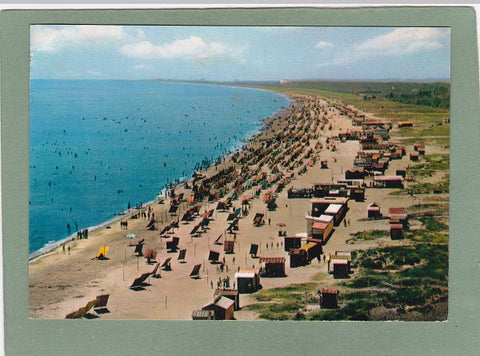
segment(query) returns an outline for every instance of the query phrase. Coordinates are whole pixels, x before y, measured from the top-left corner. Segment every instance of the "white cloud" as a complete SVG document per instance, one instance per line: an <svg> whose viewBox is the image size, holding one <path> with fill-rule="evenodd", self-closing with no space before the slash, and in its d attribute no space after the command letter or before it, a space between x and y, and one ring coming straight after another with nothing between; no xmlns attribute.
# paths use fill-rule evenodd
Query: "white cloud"
<svg viewBox="0 0 480 356"><path fill-rule="evenodd" d="M32 49L38 51L45 51L52 52L67 46L82 44L103 44L109 40L121 41L126 35L121 26L84 25L69 26L32 26L31 39Z"/></svg>
<svg viewBox="0 0 480 356"><path fill-rule="evenodd" d="M425 52L435 50L449 46L450 32L448 28L436 28L418 27L416 28L398 28L386 34L378 36L360 43L348 48L342 48L342 50L336 53L332 60L327 63L320 64L320 66L333 65L348 65L360 60L370 59L376 57L389 57L407 55L407 54Z"/></svg>
<svg viewBox="0 0 480 356"><path fill-rule="evenodd" d="M325 48L330 47L333 45L329 42L323 41L319 41L315 46L315 48Z"/></svg>
<svg viewBox="0 0 480 356"><path fill-rule="evenodd" d="M146 68L145 64L137 64L136 66L135 64L133 68L136 70L146 69L144 68Z"/></svg>
<svg viewBox="0 0 480 356"><path fill-rule="evenodd" d="M185 39L177 40L169 44L155 45L151 42L145 40L140 42L125 44L119 50L121 54L130 57L155 59L162 58L194 58L201 61L215 59L219 57L234 57L240 54L246 48L242 47L233 47L223 43L217 42L206 42L201 38L197 36L192 36Z"/></svg>
<svg viewBox="0 0 480 356"><path fill-rule="evenodd" d="M366 56L379 55L392 56L424 51L436 50L445 46L449 39L449 29L439 28L399 28L387 34L379 36L361 43L355 47L356 54Z"/></svg>

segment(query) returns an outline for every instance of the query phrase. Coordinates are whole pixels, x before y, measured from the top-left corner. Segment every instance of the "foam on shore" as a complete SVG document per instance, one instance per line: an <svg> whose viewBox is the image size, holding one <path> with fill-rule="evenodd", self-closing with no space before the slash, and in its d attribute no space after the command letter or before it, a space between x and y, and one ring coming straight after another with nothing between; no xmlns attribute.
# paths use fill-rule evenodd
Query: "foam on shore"
<svg viewBox="0 0 480 356"><path fill-rule="evenodd" d="M218 159L222 159L227 160L237 152L241 152L248 143L266 129L266 125L270 119L287 112L295 100L286 95L278 93L279 95L283 96L289 100L289 105L283 108L269 116L258 121L258 129L245 133L244 137L241 137L236 144L235 144L224 153L213 160L209 167L206 168L201 171L205 173L209 168L213 167ZM29 262L58 248L64 244L75 239L77 235L77 231L60 240L45 244L43 247L29 254ZM134 213L128 211L121 212L126 214L114 213L114 217L95 225L80 230L86 229L91 232L128 217ZM156 203L159 201L159 196L165 197L167 188L163 188L157 196L157 199L155 199L142 204L142 209ZM182 177L177 179L176 179L174 183L170 183L170 187L174 188L184 183L190 179L189 177ZM252 88L248 89L261 91L264 89ZM190 172L190 177L196 172L194 171Z"/></svg>

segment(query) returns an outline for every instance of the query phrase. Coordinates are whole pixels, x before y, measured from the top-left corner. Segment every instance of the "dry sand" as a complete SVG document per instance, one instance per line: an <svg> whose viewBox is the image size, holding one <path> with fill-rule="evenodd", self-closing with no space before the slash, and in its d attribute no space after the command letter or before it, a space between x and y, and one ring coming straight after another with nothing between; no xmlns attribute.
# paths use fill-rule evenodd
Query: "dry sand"
<svg viewBox="0 0 480 356"><path fill-rule="evenodd" d="M323 273L325 277L319 283L319 287L332 286L337 282L327 272L327 264L316 260L304 267L290 268L288 252L283 250L283 238L278 236L278 223L283 222L288 236L307 231L305 217L310 209L310 199L287 199L287 190L291 187L309 187L316 183L343 179L345 170L353 168L353 160L360 147L358 141L337 142L335 152L325 149L315 152L319 160L302 175L295 174L294 178L277 197L278 208L274 211L268 211L262 199L264 192L250 201L250 214L239 221L234 254L224 254L222 245L214 245L214 240L225 231L228 225L226 212L215 211L207 231L199 237L190 237L190 231L202 217L198 216L193 222L181 223L172 236L180 237L179 249L187 249L185 262L177 261L178 253L168 253L166 249L166 239L159 236L159 230L146 230L147 220L128 218L128 230L121 229L119 221L90 233L89 238L68 243L65 252L61 247L29 262L29 289L30 293L29 314L31 318L61 318L83 306L98 295L106 293L110 295L108 306L109 313L101 314L98 319L169 319L190 320L193 311L212 301L218 279L229 277L232 284L234 274L238 268L260 267L259 260L248 255L251 243L260 244L258 256L286 257L286 278L262 278L261 283L264 289L311 281L313 276ZM362 249L373 246L404 243L387 239L349 243L350 234L358 231L383 229L388 230L388 220L362 221L367 215L367 205L374 201L379 202L383 213L388 213L388 207L408 206L418 203L411 197L389 195L391 189L367 189L365 202L349 202L349 210L346 217L351 224L338 226L324 248L324 253L328 255L336 250ZM161 278L148 278L149 284L143 290L135 291L128 289L134 279L153 269L154 265L147 265L145 258L133 255L134 247L129 245L140 239L145 239L144 250L153 249L158 251L157 261L162 262L168 257L172 258L172 271L161 271ZM314 147L318 140L324 144L326 138L353 128L351 121L336 110L328 111L327 117L332 126L331 130L318 128L319 137L310 141L310 147ZM255 139L274 136L285 127L284 112L281 119L271 119L266 123L270 128ZM164 226L168 217L167 211L169 204L168 200L163 204L151 204L159 228ZM221 273L217 270L218 265L210 264L207 260L210 249L220 252L220 261L224 256L228 271ZM405 168L408 164L408 153L414 149L407 146L407 155L401 160L392 161L385 175L394 173L396 168ZM256 313L244 310L235 311L235 318L241 320L257 319ZM93 260L100 246L109 246L108 260ZM260 227L253 226L253 218L256 212L264 213L266 224ZM201 264L200 279L192 279L189 275L195 264ZM217 202L201 203L201 213L216 207ZM252 296L241 294L240 301L241 307L253 301ZM320 159L329 159L329 169L320 169ZM190 206L185 202L180 205L180 216ZM131 240L125 237L127 233L133 233L137 236ZM242 194L252 196L256 187ZM236 199L232 205L238 208L242 205ZM294 102L293 115L298 104ZM306 102L314 99L303 97ZM215 173L212 167L208 174Z"/></svg>

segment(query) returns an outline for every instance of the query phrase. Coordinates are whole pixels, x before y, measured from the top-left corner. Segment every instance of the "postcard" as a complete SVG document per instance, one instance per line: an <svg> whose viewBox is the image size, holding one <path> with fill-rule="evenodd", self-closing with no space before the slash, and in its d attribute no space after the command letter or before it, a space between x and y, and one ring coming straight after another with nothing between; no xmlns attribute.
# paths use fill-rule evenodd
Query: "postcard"
<svg viewBox="0 0 480 356"><path fill-rule="evenodd" d="M465 160L457 148L475 142L474 118L464 116L476 103L474 79L478 70L464 64L467 48L467 23L445 21L444 12L468 18L468 8L374 9L311 9L227 9L135 11L15 11L3 13L4 47L14 49L11 35L16 30L23 47L15 53L24 57L17 64L11 54L4 54L2 70L17 96L3 96L4 146L4 197L6 211L23 211L14 217L4 215L6 282L14 266L22 266L29 284L22 286L25 316L19 324L46 323L46 334L53 319L75 329L77 323L157 321L160 328L182 321L213 331L223 319L232 331L248 322L250 330L259 330L270 320L285 333L313 329L335 333L338 323L330 330L331 321L379 322L396 320L400 326L412 321L451 325L459 310L449 302L458 256L468 257L469 249L459 245L469 226L459 215L460 196L466 188L458 179L476 168L467 164L460 175L450 168ZM24 250L9 266L9 251ZM21 133L17 142L8 138L16 130ZM7 320L14 320L6 297ZM468 99L459 107L459 94ZM23 199L12 199L17 189Z"/></svg>

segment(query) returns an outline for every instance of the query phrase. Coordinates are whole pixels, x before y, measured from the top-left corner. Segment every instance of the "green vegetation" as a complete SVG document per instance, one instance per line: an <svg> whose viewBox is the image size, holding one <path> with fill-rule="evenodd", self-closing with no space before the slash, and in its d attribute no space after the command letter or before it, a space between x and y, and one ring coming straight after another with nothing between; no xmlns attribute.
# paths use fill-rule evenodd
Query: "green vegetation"
<svg viewBox="0 0 480 356"><path fill-rule="evenodd" d="M433 213L428 214L424 213L423 215L419 215L417 216L413 215L412 218L419 220L422 224L422 230L412 230L403 232L403 238L418 242L431 243L436 243L447 244L449 239L449 227L446 223L442 222L440 218L433 215Z"/></svg>
<svg viewBox="0 0 480 356"><path fill-rule="evenodd" d="M356 238L354 239L361 240L372 240L389 236L389 232L384 230L369 230L367 231L363 231L352 234L350 234Z"/></svg>
<svg viewBox="0 0 480 356"><path fill-rule="evenodd" d="M341 100L361 102L366 106L372 104L376 107L380 107L387 102L395 102L400 104L430 107L448 109L450 98L450 84L445 82L431 82L427 83L407 82L371 82L349 81L295 81L290 83L281 85L263 85L268 89L285 92L293 91L297 93L307 94L322 95Z"/></svg>
<svg viewBox="0 0 480 356"><path fill-rule="evenodd" d="M416 177L432 176L436 172L449 172L449 155L445 154L435 154L433 155L424 155L424 161L411 167L407 169L407 173L412 176Z"/></svg>
<svg viewBox="0 0 480 356"><path fill-rule="evenodd" d="M407 320L439 320L446 319L446 308L448 288L448 245L426 244L420 245L374 249L358 252L357 264L359 266L354 279L341 283L348 290L340 295L340 300L346 304L339 309L327 310L311 313L305 316L306 320L382 320L381 310L389 310L388 319ZM432 309L438 310L431 314ZM440 308L438 304L444 304Z"/></svg>
<svg viewBox="0 0 480 356"><path fill-rule="evenodd" d="M327 276L327 274L323 273L318 273L313 276L312 276L311 280L317 282L324 280Z"/></svg>
<svg viewBox="0 0 480 356"><path fill-rule="evenodd" d="M424 143L424 145L427 140L429 144L435 144L442 148L449 149L450 145L450 140L449 136L444 136L446 137L424 137L404 138L398 137L402 140L402 144L406 145L418 143L423 143Z"/></svg>
<svg viewBox="0 0 480 356"><path fill-rule="evenodd" d="M414 178L414 182L409 182L407 189L396 191L390 194L429 194L428 203L414 205L408 208L413 228L403 232L402 246L352 251L352 260L355 270L352 278L336 283L340 287L339 308L307 312L306 305L319 303L316 293L323 285L324 274L318 274L312 278L312 283L290 285L286 288L263 290L256 295L257 302L244 308L257 311L261 318L273 320L445 320L447 316L448 292L448 196L435 194L449 194L449 154L428 154L406 171L407 175ZM394 122L402 120L413 122L413 126L392 130L392 136L406 145L417 143L435 144L449 150L450 142L449 136L450 126L444 119L450 115L449 108L450 85L446 83L392 83L303 81L280 85L264 85L264 89L290 94L312 95L336 100L382 118L390 119ZM360 240L373 240L390 236L388 231L370 230L353 234L349 242Z"/></svg>
<svg viewBox="0 0 480 356"><path fill-rule="evenodd" d="M262 290L255 294L255 298L259 303L249 305L245 307L247 310L251 310L257 312L260 318L271 320L290 320L294 318L297 312L307 304L318 303L318 299L316 295L317 283L305 283L301 284L292 284L286 287ZM319 278L320 273L314 277Z"/></svg>
<svg viewBox="0 0 480 356"><path fill-rule="evenodd" d="M423 125L414 125L414 127L408 127L400 128L396 135L396 136L401 137L407 137L414 136L412 137L431 136L448 136L450 132L450 125L444 125L439 122L439 123L426 125L423 122ZM416 118L423 120L423 116Z"/></svg>
<svg viewBox="0 0 480 356"><path fill-rule="evenodd" d="M422 211L424 210L433 208L434 209L443 208L447 207L448 209L448 205L438 204L416 204L418 205L413 205L408 207L407 209L409 212L416 211Z"/></svg>
<svg viewBox="0 0 480 356"><path fill-rule="evenodd" d="M260 88L288 94L296 94L318 96L336 100L364 111L373 113L379 117L395 120L406 120L414 122L414 126L401 128L393 132L392 136L399 138L410 137L434 136L441 139L448 139L450 129L450 125L444 123L444 118L449 117L449 83L419 83L379 82L339 82L317 81L300 81L282 85L264 85ZM449 142L444 143L449 146Z"/></svg>
<svg viewBox="0 0 480 356"><path fill-rule="evenodd" d="M440 194L449 193L449 188L450 184L449 177L449 154L436 154L432 155L426 155L423 162L414 165L407 169L407 175L419 181L415 183L409 183L408 189L396 190L390 193L392 195L415 194L413 195L424 194ZM432 177L436 174L438 178L435 182L421 181L425 178Z"/></svg>
<svg viewBox="0 0 480 356"><path fill-rule="evenodd" d="M422 105L434 107L447 108L449 107L450 96L449 89L449 85L445 83L424 83L418 88L413 88L411 89L406 86L398 88L398 83L396 90L392 90L383 96L388 99L403 103L418 105Z"/></svg>
<svg viewBox="0 0 480 356"><path fill-rule="evenodd" d="M421 194L438 194L449 193L449 181L448 176L441 181L434 183L421 183L413 184L409 185L409 189L408 190L412 193L416 195ZM404 191L400 193L405 193Z"/></svg>
<svg viewBox="0 0 480 356"><path fill-rule="evenodd" d="M376 240L374 239L384 238L389 236L389 232L385 230L369 230L367 231L362 231L351 234L352 238L348 239L346 242L351 244L352 243L359 240Z"/></svg>

